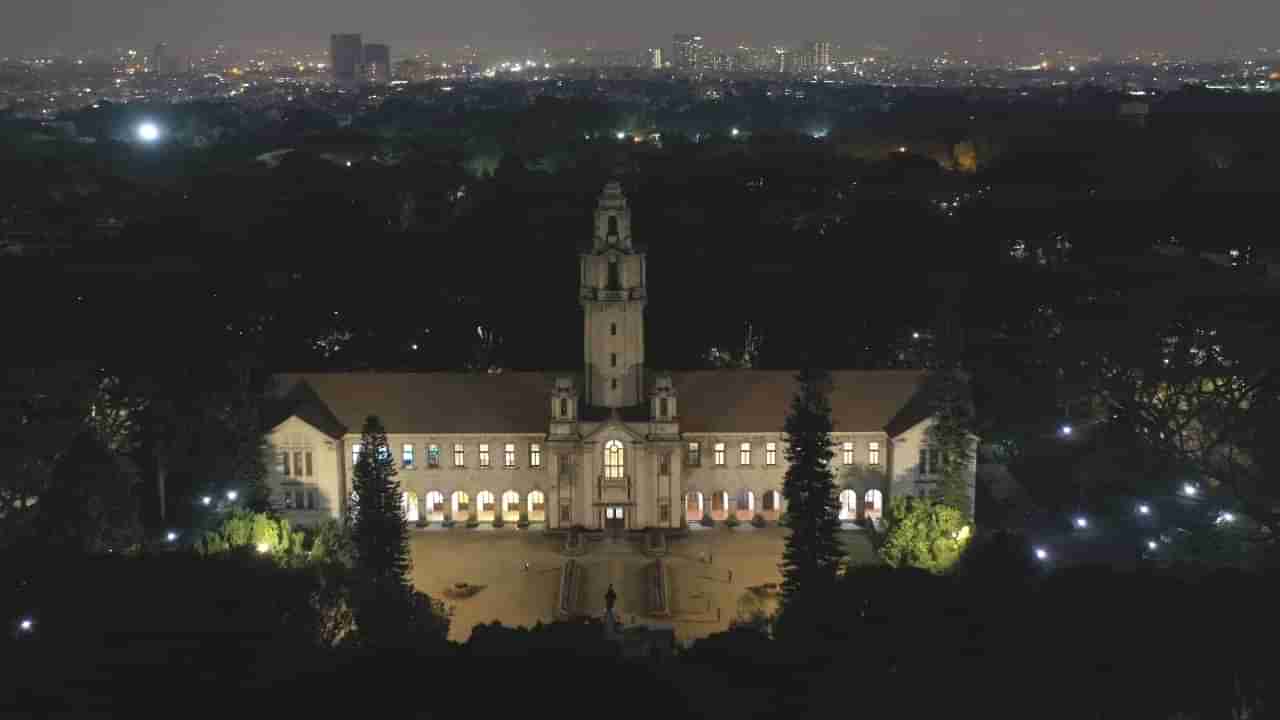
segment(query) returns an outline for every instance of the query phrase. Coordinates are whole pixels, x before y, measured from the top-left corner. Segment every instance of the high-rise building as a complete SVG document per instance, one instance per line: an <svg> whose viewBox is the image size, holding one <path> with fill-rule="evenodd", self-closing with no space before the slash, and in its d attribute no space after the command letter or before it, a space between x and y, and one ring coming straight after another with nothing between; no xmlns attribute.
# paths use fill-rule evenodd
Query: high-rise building
<svg viewBox="0 0 1280 720"><path fill-rule="evenodd" d="M391 69L389 44L367 44L363 46L364 64L362 74L366 81L377 84L384 84L390 81L390 75Z"/></svg>
<svg viewBox="0 0 1280 720"><path fill-rule="evenodd" d="M817 72L823 71L832 64L831 43L826 41L816 41L810 44L810 58L809 58L811 69Z"/></svg>
<svg viewBox="0 0 1280 720"><path fill-rule="evenodd" d="M663 69L663 60L661 48L652 48L649 50L650 62L650 67L653 69Z"/></svg>
<svg viewBox="0 0 1280 720"><path fill-rule="evenodd" d="M330 64L333 82L338 85L348 87L354 87L359 82L364 49L361 34L333 34L331 38L331 45Z"/></svg>
<svg viewBox="0 0 1280 720"><path fill-rule="evenodd" d="M152 58L151 67L153 72L159 74L171 74L173 71L170 65L168 49L166 43L160 42L155 47Z"/></svg>
<svg viewBox="0 0 1280 720"><path fill-rule="evenodd" d="M699 68L704 48L702 35L694 34L673 34L672 65L675 70L694 70Z"/></svg>

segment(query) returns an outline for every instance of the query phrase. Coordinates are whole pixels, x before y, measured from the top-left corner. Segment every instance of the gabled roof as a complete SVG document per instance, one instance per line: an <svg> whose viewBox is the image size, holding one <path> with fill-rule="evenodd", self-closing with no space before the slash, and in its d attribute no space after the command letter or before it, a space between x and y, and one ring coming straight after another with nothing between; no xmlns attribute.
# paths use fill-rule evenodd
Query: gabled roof
<svg viewBox="0 0 1280 720"><path fill-rule="evenodd" d="M780 432L797 387L795 379L798 370L700 370L670 373L677 393L680 428L683 432L707 433L720 432ZM831 404L834 430L838 432L871 432L885 430L889 423L905 409L923 383L926 373L918 370L880 370L876 371L832 370Z"/></svg>
<svg viewBox="0 0 1280 720"><path fill-rule="evenodd" d="M576 373L536 372L505 372L498 374L440 372L418 373L306 373L277 375L284 402L280 421L294 414L337 438L346 432L358 432L368 415L376 413L389 433L465 434L546 433L550 423L550 394L556 378ZM794 370L700 370L670 373L677 394L680 429L685 432L706 433L781 432L796 387ZM909 422L908 427L929 414L927 403L914 399L926 373L913 370L860 371L832 371L831 407L836 432L877 432ZM646 404L620 411L623 422L647 422ZM611 412L592 407L579 415L583 421L604 420Z"/></svg>
<svg viewBox="0 0 1280 720"><path fill-rule="evenodd" d="M333 413L324 400L319 397L312 386L306 382L281 384L286 391L269 409L266 428L274 428L291 417L297 417L329 436L336 438L343 437L347 428Z"/></svg>

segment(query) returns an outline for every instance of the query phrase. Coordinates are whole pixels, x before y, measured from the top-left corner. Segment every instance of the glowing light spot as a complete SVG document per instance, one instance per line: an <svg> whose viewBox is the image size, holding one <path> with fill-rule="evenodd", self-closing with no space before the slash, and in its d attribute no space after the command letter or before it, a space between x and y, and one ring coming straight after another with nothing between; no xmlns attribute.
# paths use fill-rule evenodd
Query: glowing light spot
<svg viewBox="0 0 1280 720"><path fill-rule="evenodd" d="M160 138L160 129L155 123L149 122L144 122L137 127L136 132L138 138L145 142L154 142Z"/></svg>

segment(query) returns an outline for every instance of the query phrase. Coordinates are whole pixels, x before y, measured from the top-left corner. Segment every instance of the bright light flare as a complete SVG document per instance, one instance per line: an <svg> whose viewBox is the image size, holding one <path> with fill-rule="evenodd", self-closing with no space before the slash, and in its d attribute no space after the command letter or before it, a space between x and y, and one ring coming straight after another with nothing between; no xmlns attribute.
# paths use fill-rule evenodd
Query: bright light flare
<svg viewBox="0 0 1280 720"><path fill-rule="evenodd" d="M139 139L145 142L154 142L158 140L160 136L160 130L159 126L152 122L143 122L136 127L136 134Z"/></svg>
<svg viewBox="0 0 1280 720"><path fill-rule="evenodd" d="M1147 549L1153 551L1158 549L1158 543L1154 540L1147 540L1146 543Z"/></svg>
<svg viewBox="0 0 1280 720"><path fill-rule="evenodd" d="M1082 516L1078 516L1074 518L1074 525L1080 529L1084 529L1088 527L1088 521L1086 517Z"/></svg>
<svg viewBox="0 0 1280 720"><path fill-rule="evenodd" d="M1151 507L1147 504L1143 503L1138 505L1136 510L1139 515L1149 515L1151 512Z"/></svg>
<svg viewBox="0 0 1280 720"><path fill-rule="evenodd" d="M1234 522L1235 518L1234 514L1228 511L1224 511L1219 514L1217 521L1219 523L1229 523Z"/></svg>
<svg viewBox="0 0 1280 720"><path fill-rule="evenodd" d="M238 498L238 494L235 490L231 490L226 493L226 498L230 501L234 501Z"/></svg>
<svg viewBox="0 0 1280 720"><path fill-rule="evenodd" d="M1041 561L1044 561L1048 559L1049 555L1048 551L1042 547L1035 547L1034 552L1035 558Z"/></svg>
<svg viewBox="0 0 1280 720"><path fill-rule="evenodd" d="M735 127L736 128L732 128L730 132L733 137L737 137L740 133L739 129Z"/></svg>
<svg viewBox="0 0 1280 720"><path fill-rule="evenodd" d="M206 495L201 498L201 504L205 506L209 506L212 502L212 498Z"/></svg>
<svg viewBox="0 0 1280 720"><path fill-rule="evenodd" d="M1073 428L1070 424L1065 424L1060 427L1059 431L1060 435L1065 437L1073 435Z"/></svg>
<svg viewBox="0 0 1280 720"><path fill-rule="evenodd" d="M1185 483L1182 489L1184 494L1190 497L1197 496L1198 490L1195 485L1189 483Z"/></svg>
<svg viewBox="0 0 1280 720"><path fill-rule="evenodd" d="M178 534L173 531L169 531L166 535L166 540L169 542L174 542L178 539Z"/></svg>
<svg viewBox="0 0 1280 720"><path fill-rule="evenodd" d="M27 617L20 620L18 627L21 632L28 633L32 631L34 627L34 622L32 618Z"/></svg>
<svg viewBox="0 0 1280 720"><path fill-rule="evenodd" d="M269 544L265 542L260 542L256 545L256 549L259 554L264 554L269 552L270 548Z"/></svg>

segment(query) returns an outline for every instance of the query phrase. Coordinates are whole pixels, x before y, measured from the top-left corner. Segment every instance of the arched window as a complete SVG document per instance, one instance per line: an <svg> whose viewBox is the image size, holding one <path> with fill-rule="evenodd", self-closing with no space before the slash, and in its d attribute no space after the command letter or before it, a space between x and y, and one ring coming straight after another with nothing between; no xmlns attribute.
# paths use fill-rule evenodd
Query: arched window
<svg viewBox="0 0 1280 720"><path fill-rule="evenodd" d="M625 451L622 443L617 440L609 440L605 446L605 478L622 478L624 475L624 455Z"/></svg>
<svg viewBox="0 0 1280 720"><path fill-rule="evenodd" d="M765 493L762 499L762 511L768 511L775 512L780 509L780 498L779 493L775 490L770 490Z"/></svg>
<svg viewBox="0 0 1280 720"><path fill-rule="evenodd" d="M495 498L492 492L485 490L477 494L477 511L483 513L492 511Z"/></svg>
<svg viewBox="0 0 1280 720"><path fill-rule="evenodd" d="M419 512L418 499L415 493L409 492L402 492L402 509L406 522L415 523L419 520Z"/></svg>
<svg viewBox="0 0 1280 720"><path fill-rule="evenodd" d="M840 493L839 498L839 519L843 521L851 521L856 519L857 499L857 492L847 489Z"/></svg>
<svg viewBox="0 0 1280 720"><path fill-rule="evenodd" d="M454 514L463 513L468 513L470 510L470 496L465 491L455 491L451 498L452 511Z"/></svg>
<svg viewBox="0 0 1280 720"><path fill-rule="evenodd" d="M698 522L702 520L704 509L704 502L702 494L696 490L685 494L686 516L687 522Z"/></svg>
<svg viewBox="0 0 1280 720"><path fill-rule="evenodd" d="M532 522L544 522L546 518L545 507L545 495L540 490L533 490L527 494L527 506L529 514L529 520Z"/></svg>
<svg viewBox="0 0 1280 720"><path fill-rule="evenodd" d="M501 510L504 520L514 522L519 520L520 506L519 494L513 490L508 490L502 495L501 502Z"/></svg>
<svg viewBox="0 0 1280 720"><path fill-rule="evenodd" d="M425 498L426 504L426 513L437 513L443 511L444 495L439 491L432 490L427 493Z"/></svg>
<svg viewBox="0 0 1280 720"><path fill-rule="evenodd" d="M873 489L866 492L864 498L864 515L869 519L878 519L882 511L883 497L880 490Z"/></svg>

